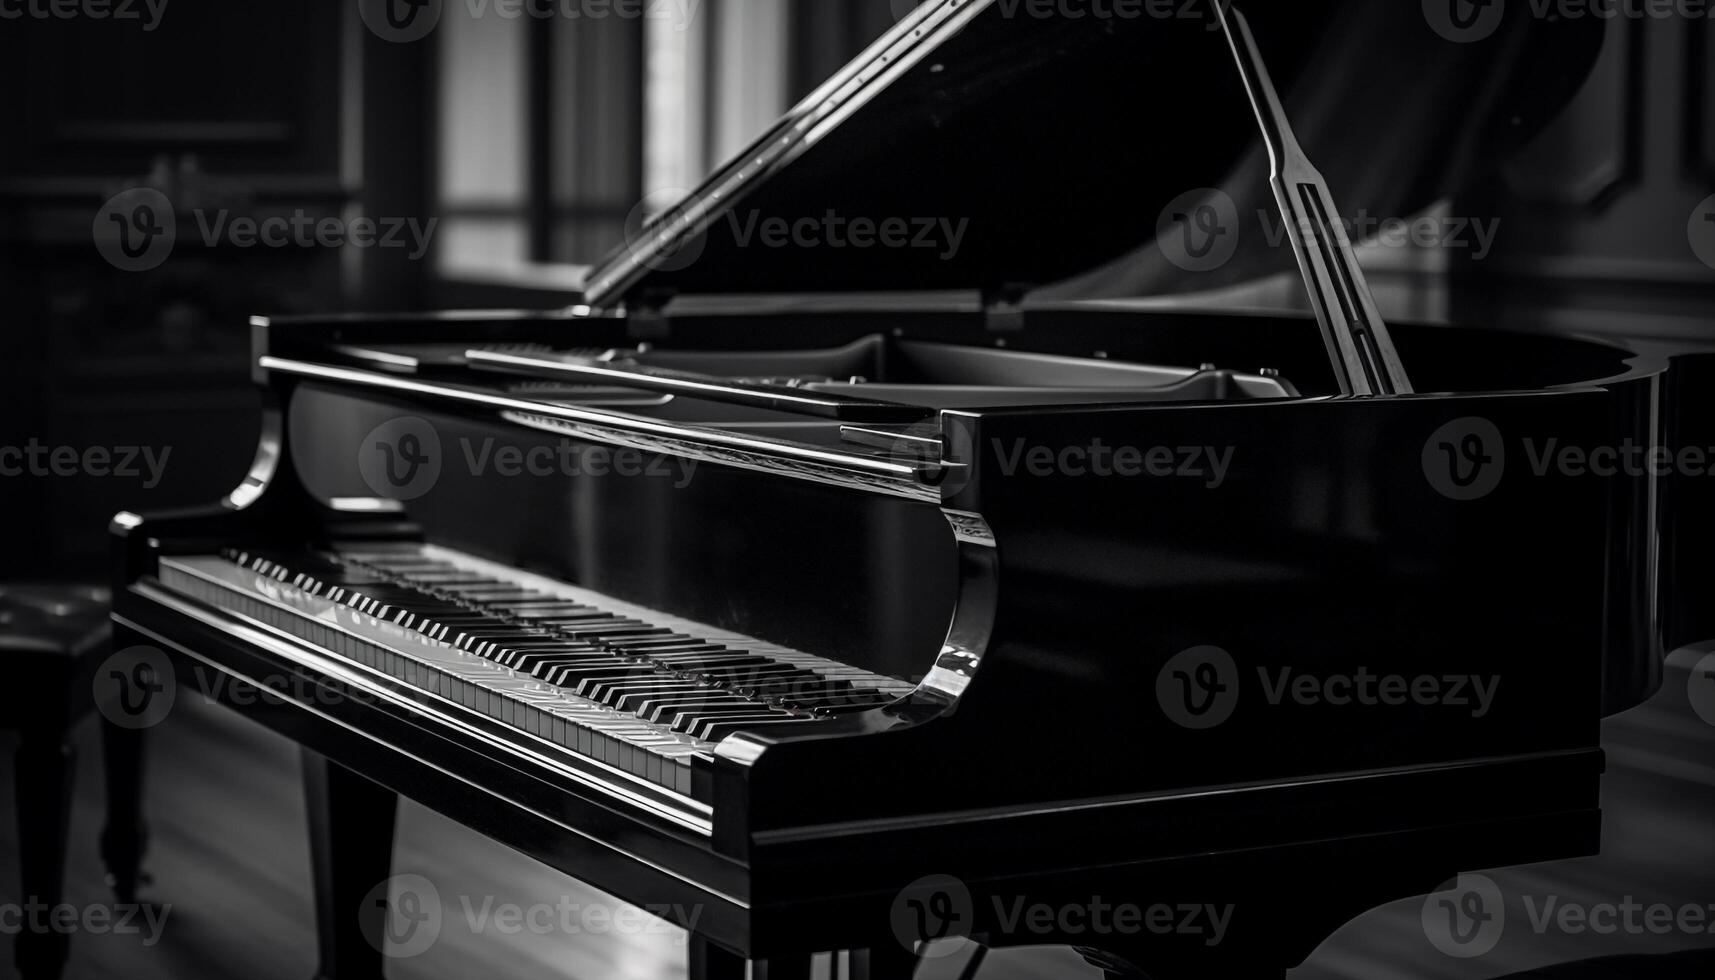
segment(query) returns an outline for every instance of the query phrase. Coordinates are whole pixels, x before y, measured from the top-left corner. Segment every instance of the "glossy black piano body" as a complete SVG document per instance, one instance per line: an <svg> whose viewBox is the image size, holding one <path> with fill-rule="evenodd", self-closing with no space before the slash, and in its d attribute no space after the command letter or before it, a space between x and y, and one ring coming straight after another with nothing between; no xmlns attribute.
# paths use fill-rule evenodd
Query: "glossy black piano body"
<svg viewBox="0 0 1715 980"><path fill-rule="evenodd" d="M167 650L180 682L207 689L361 779L426 803L625 900L654 909L699 909L695 930L721 954L772 960L849 947L898 960L898 914L934 875L954 875L972 896L961 929L997 945L1067 941L1135 963L1219 962L1282 969L1363 908L1434 887L1460 870L1591 852L1598 834L1599 719L1653 691L1661 658L1657 483L1562 466L1556 449L1661 443L1667 363L1588 339L1393 324L1391 335L1418 395L1346 396L1317 322L1302 318L1178 313L1153 307L1018 303L1010 284L1052 282L1115 251L1121 227L1009 263L1018 236L997 234L934 276L898 255L866 254L850 265L742 253L716 222L679 209L642 245L592 276L592 304L559 314L257 320L254 341L266 422L252 478L208 512L116 519L116 616L124 640ZM453 698L388 660L340 653L360 635L421 651L397 620L328 607L290 555L382 556L424 542L462 569L504 567L686 623L841 665L898 696L866 710L729 732L683 757L684 779L660 778L638 754L592 756L527 710ZM904 104L947 134L947 174L961 170L958 127L991 103L967 95L1034 36L1055 88L1123 74L1111 44L1158 45L1162 25L1017 24L979 3L915 16L870 55L710 186L753 188L760 213L814 213L821 157L894 132ZM1233 940L1211 949L1202 936L1077 936L1001 922L1015 897L1062 906L1098 896L1234 905ZM726 276L740 293L914 281L978 286L969 305L844 299L687 301ZM325 935L388 870L373 854L325 868L324 970L352 953ZM931 213L934 177L895 197L867 184L835 204L857 215ZM377 439L406 427L417 440L391 449L439 469L432 480L376 481ZM875 103L817 116L846 81ZM269 554L284 571L216 558L227 547ZM887 79L889 50L936 36ZM232 696L232 681L287 692L262 700ZM649 248L669 242L701 256L683 265ZM502 461L551 461L544 472L508 472ZM1024 233L1044 230L1035 207L1016 216ZM957 202L991 216L974 185ZM229 581L181 588L202 569ZM1225 43L1201 30L1172 43ZM1220 159L1245 157L1255 129ZM1126 157L1090 162L1119 173Z"/></svg>

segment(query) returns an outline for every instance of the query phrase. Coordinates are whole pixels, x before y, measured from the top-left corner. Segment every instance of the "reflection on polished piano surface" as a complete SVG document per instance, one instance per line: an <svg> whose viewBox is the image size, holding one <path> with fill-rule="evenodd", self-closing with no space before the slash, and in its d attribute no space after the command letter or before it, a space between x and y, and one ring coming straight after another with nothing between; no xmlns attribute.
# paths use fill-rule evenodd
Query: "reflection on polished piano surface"
<svg viewBox="0 0 1715 980"><path fill-rule="evenodd" d="M1580 337L1383 324L1325 184L1300 149L1286 115L1312 97L1324 141L1341 92L1312 42L1320 21L1355 5L1325 0L1293 14L1213 12L1208 22L1015 17L993 1L920 8L738 159L590 275L584 304L559 313L255 321L256 378L268 401L251 478L208 511L116 518L116 616L125 642L164 649L177 674L306 747L324 977L377 975L375 889L388 878L393 800L401 793L637 906L696 910L692 973L728 977L750 960L791 976L816 952L847 949L853 974L908 975L918 940L959 932L991 945L1066 943L1109 970L1281 972L1358 912L1478 868L1588 853L1598 840L1599 721L1656 689L1666 611L1657 534L1674 513L1649 475L1599 477L1530 463L1536 446L1661 445L1669 360ZM1499 90L1530 76L1530 97L1468 111L1456 156L1517 143L1576 85L1600 25L1519 18L1452 58ZM1316 319L1031 302L1033 291L1086 273L1143 243L1135 258L1182 290L1297 261ZM960 216L970 228L959 250L773 250L746 243L741 215L792 221L829 212L870 217ZM1077 907L1095 897L1232 909L1226 941L1195 934L1091 936L1007 919L1013 900ZM1171 244L1191 220L1168 205L1196 187L1210 200L1276 207L1289 249L1244 240L1207 281ZM1370 677L1486 685L1487 701L1270 696L1285 680ZM1433 188L1430 159L1383 186L1400 207ZM1202 133L1196 149L1142 145L1138 129ZM228 680L289 693L277 699L231 698ZM967 290L970 303L919 301L912 290ZM1195 68L1196 97L1158 98Z"/></svg>

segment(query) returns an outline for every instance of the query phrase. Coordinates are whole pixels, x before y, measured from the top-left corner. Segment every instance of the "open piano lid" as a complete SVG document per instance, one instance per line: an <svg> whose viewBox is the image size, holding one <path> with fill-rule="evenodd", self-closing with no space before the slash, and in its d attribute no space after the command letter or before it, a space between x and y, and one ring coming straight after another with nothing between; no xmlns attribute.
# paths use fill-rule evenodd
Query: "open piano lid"
<svg viewBox="0 0 1715 980"><path fill-rule="evenodd" d="M1083 0L941 0L918 8L683 201L641 228L589 275L584 299L596 308L681 295L834 292L973 291L1007 297L1101 273L1111 291L1116 267L1126 295L1208 290L1292 266L1292 251L1281 245L1276 201L1268 189L1268 156L1229 43L1206 0L1099 4ZM1289 3L1240 3L1301 142L1321 166L1344 215L1408 216L1462 186L1545 125L1582 83L1602 44L1604 25L1594 19L1545 21L1521 3L1474 8L1492 32L1479 41L1455 41L1437 30L1437 4L1462 5L1465 0L1299 0ZM1240 217L1236 251L1211 269L1167 259L1158 242L1158 223L1211 187L1222 190ZM905 247L850 247L852 222L909 229ZM783 247L779 231L802 227L818 247Z"/></svg>

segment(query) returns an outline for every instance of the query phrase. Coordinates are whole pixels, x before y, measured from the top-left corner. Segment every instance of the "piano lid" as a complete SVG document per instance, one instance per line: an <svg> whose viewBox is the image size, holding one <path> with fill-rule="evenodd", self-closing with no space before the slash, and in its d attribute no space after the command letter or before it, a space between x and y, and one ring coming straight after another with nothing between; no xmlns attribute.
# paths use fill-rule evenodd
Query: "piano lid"
<svg viewBox="0 0 1715 980"><path fill-rule="evenodd" d="M1290 245L1282 240L1261 134L1226 40L1204 0L1118 2L1086 0L947 0L920 7L675 207L627 233L629 241L590 273L585 300L599 308L642 295L974 290L1004 295L1077 281L1119 280L1130 296L1210 289L1293 266ZM1544 21L1526 4L1475 6L1476 25L1437 16L1443 2L1456 14L1466 0L1241 2L1302 144L1326 177L1343 214L1406 218L1479 176L1548 123L1582 83L1602 44L1605 26L1595 19ZM1235 241L1216 263L1177 253L1174 220L1210 202L1209 188L1225 194L1215 211L1238 219Z"/></svg>

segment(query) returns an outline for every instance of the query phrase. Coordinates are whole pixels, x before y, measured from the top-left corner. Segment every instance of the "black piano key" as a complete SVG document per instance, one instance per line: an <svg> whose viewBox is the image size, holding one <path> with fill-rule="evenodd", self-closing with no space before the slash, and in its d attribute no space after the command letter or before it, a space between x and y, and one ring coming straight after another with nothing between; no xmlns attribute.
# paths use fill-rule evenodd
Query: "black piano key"
<svg viewBox="0 0 1715 980"><path fill-rule="evenodd" d="M726 676L739 676L736 672L743 670L764 670L775 666L766 661L738 655L728 654L720 656L701 657L686 661L676 660L670 657L648 657L649 661L667 670L691 676L713 676L718 672L730 672Z"/></svg>
<svg viewBox="0 0 1715 980"><path fill-rule="evenodd" d="M705 741L718 743L729 735L739 732L813 723L820 720L812 716L760 716L749 718L712 718L690 728L687 733Z"/></svg>
<svg viewBox="0 0 1715 980"><path fill-rule="evenodd" d="M613 708L637 714L641 705L649 701L675 695L681 695L718 690L693 680L639 681L615 680L595 683L588 688L590 692L587 696Z"/></svg>
<svg viewBox="0 0 1715 980"><path fill-rule="evenodd" d="M872 709L894 698L745 649L736 649L630 617L469 571L401 549L396 555L367 552L348 556L235 554L228 557L253 571L475 652L506 666L620 709L670 725L672 730L714 739L744 728L809 722L819 715Z"/></svg>
<svg viewBox="0 0 1715 980"><path fill-rule="evenodd" d="M647 720L670 725L675 732L684 732L688 726L704 718L720 715L740 715L769 714L779 711L751 700L739 698L728 692L707 696L697 694L671 695L648 705L642 716Z"/></svg>
<svg viewBox="0 0 1715 980"><path fill-rule="evenodd" d="M702 708L725 707L736 710L741 708L747 712L767 712L775 709L757 702L735 697L731 692L715 688L704 687L690 690L666 691L654 694L620 698L642 720L657 724L670 724L676 716Z"/></svg>
<svg viewBox="0 0 1715 980"><path fill-rule="evenodd" d="M702 643L689 635L668 632L663 633L640 636L620 636L609 641L609 645L616 649L645 650L661 647L694 646Z"/></svg>
<svg viewBox="0 0 1715 980"><path fill-rule="evenodd" d="M564 635L582 637L593 639L612 639L666 634L670 631L644 623L636 621L617 623L612 625L600 624L562 624L555 621L548 621L544 625L552 626Z"/></svg>
<svg viewBox="0 0 1715 980"><path fill-rule="evenodd" d="M612 656L595 647L561 644L548 646L534 647L507 646L500 648L492 659L512 669L529 672L535 669L537 665L547 662L572 662L578 660L613 660Z"/></svg>
<svg viewBox="0 0 1715 980"><path fill-rule="evenodd" d="M540 677L557 686L566 688L583 697L583 685L596 680L628 676L641 676L650 669L628 659L614 658L613 662L605 664L589 661L567 663L548 669L545 676L541 669L534 671L534 675Z"/></svg>
<svg viewBox="0 0 1715 980"><path fill-rule="evenodd" d="M641 654L652 661L677 670L692 670L703 667L728 666L763 666L772 663L766 659L725 648L712 646L701 649L679 650L649 650Z"/></svg>
<svg viewBox="0 0 1715 980"><path fill-rule="evenodd" d="M571 622L612 617L609 613L592 607L560 604L539 605L502 603L487 606L524 620L559 620Z"/></svg>
<svg viewBox="0 0 1715 980"><path fill-rule="evenodd" d="M736 690L768 678L785 678L801 676L804 672L800 669L787 665L770 662L757 665L729 666L715 666L685 669L688 673L707 678L713 682Z"/></svg>
<svg viewBox="0 0 1715 980"><path fill-rule="evenodd" d="M836 694L856 690L849 681L805 670L789 678L764 678L761 683L744 685L745 694L761 698L771 698L797 696L812 696L824 693Z"/></svg>
<svg viewBox="0 0 1715 980"><path fill-rule="evenodd" d="M791 696L774 699L769 699L769 703L779 707L832 715L862 712L891 703L896 699L878 692L855 690L847 693L833 693L810 696Z"/></svg>

